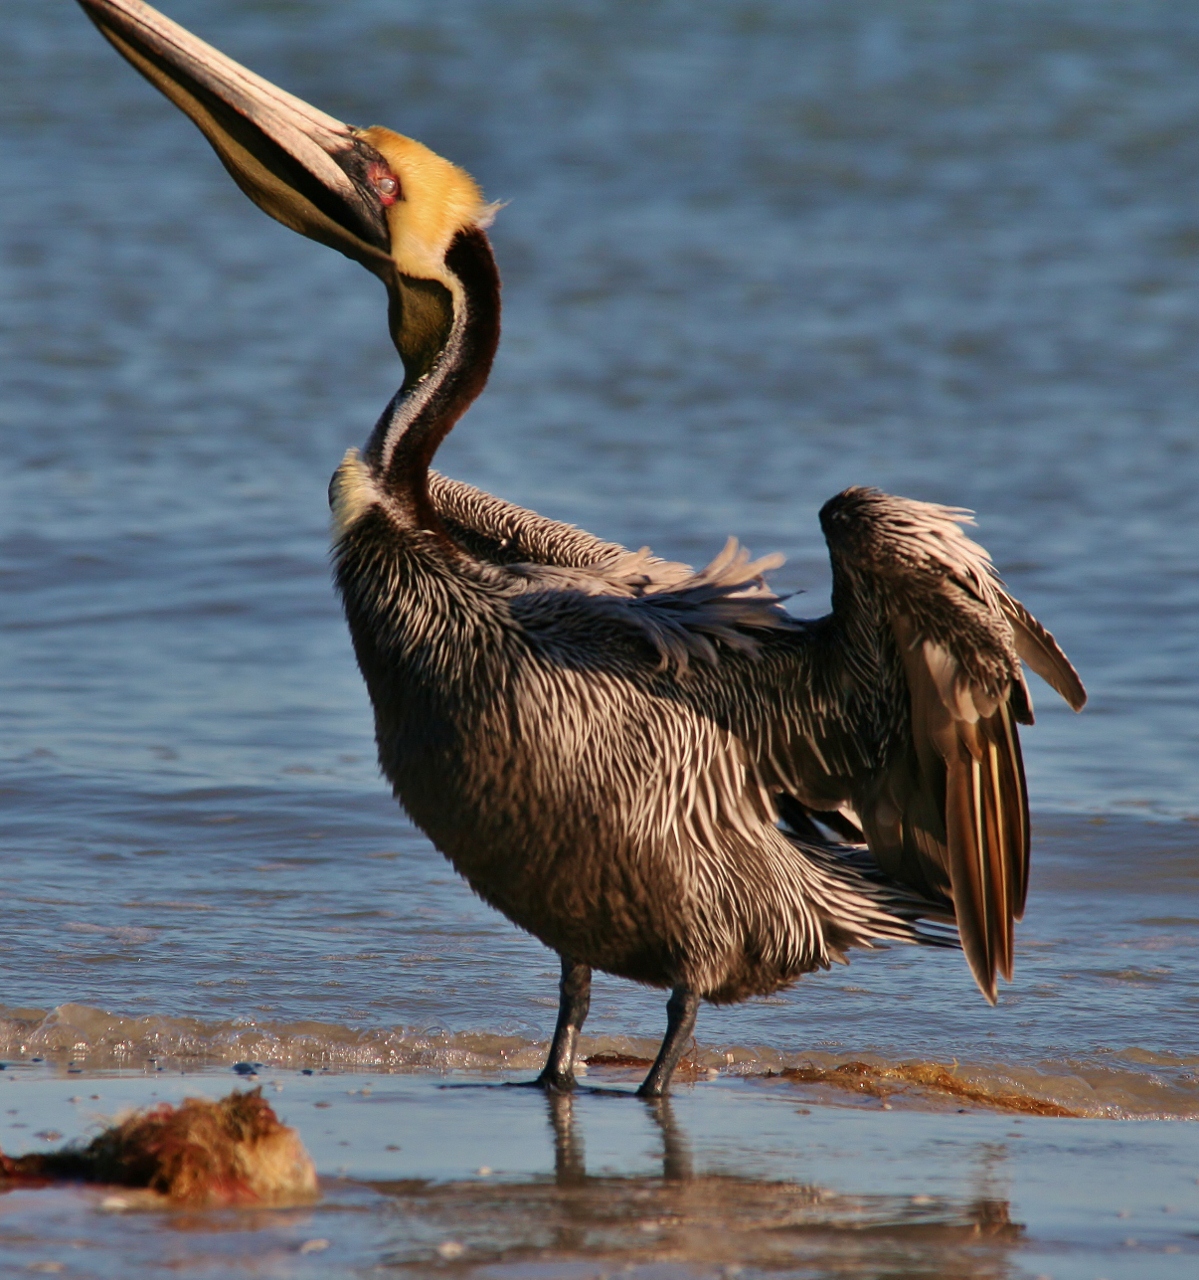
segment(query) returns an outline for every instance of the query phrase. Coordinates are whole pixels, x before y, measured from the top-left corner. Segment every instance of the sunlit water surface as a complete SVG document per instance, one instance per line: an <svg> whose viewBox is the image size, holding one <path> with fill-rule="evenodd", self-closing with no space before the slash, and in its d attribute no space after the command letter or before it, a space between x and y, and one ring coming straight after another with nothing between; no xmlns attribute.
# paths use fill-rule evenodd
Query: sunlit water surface
<svg viewBox="0 0 1199 1280"><path fill-rule="evenodd" d="M893 950L811 979L779 998L701 1015L696 1064L728 1075L808 1065L952 1063L982 1091L1012 1091L1090 1116L1199 1116L1199 788L1195 642L1199 581L1199 322L1199 10L1185 3L1042 3L585 3L581 0L175 0L169 13L293 92L352 122L393 124L467 166L505 207L492 233L505 284L505 338L489 390L438 456L446 472L612 539L701 563L731 534L789 558L774 580L812 614L825 609L828 577L816 510L850 482L969 507L1011 588L1052 628L1084 675L1093 701L1078 718L1038 686L1038 725L1024 736L1036 822L1035 868L1013 986L988 1010L957 956ZM347 261L269 222L237 191L191 125L132 73L71 4L9 0L0 29L0 223L3 241L0 426L0 708L3 808L0 1056L100 1069L260 1060L283 1068L531 1070L554 1023L556 959L480 904L391 802L374 766L369 709L328 580L325 482L347 445L360 443L399 379L377 283ZM663 1024L662 995L603 980L593 1003L590 1050L649 1054Z"/></svg>

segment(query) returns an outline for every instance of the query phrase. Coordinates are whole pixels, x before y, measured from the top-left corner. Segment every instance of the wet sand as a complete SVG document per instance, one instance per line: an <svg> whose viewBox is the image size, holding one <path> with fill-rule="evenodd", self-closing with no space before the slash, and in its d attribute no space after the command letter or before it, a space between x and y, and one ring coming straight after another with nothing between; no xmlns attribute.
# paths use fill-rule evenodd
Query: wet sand
<svg viewBox="0 0 1199 1280"><path fill-rule="evenodd" d="M1192 1277L1199 1266L1199 1145L1192 1125L1180 1121L1071 1119L1006 1113L905 1092L832 1096L827 1087L782 1078L717 1076L683 1084L665 1104L646 1104L630 1096L635 1070L593 1067L575 1098L554 1098L468 1073L347 1074L261 1068L253 1079L230 1072L66 1074L45 1064L9 1066L0 1078L3 1148L13 1153L83 1137L123 1108L260 1084L282 1119L298 1128L322 1175L321 1203L301 1209L215 1212L137 1211L118 1193L95 1188L19 1191L0 1196L0 1273L81 1276L175 1275L581 1277L601 1276L1030 1277L1076 1280Z"/></svg>

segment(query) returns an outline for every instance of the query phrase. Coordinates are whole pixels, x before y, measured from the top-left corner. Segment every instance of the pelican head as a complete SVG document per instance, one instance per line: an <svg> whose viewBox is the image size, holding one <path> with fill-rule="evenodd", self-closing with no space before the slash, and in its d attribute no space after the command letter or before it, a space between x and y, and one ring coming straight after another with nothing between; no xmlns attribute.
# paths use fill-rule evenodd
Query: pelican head
<svg viewBox="0 0 1199 1280"><path fill-rule="evenodd" d="M140 0L78 0L109 43L198 125L238 185L259 207L281 223L360 262L383 281L389 294L389 326L410 387L425 375L448 340L462 297L461 275L446 263L457 237L485 229L494 214L471 175L418 142L383 127L355 128L313 107L243 67Z"/></svg>

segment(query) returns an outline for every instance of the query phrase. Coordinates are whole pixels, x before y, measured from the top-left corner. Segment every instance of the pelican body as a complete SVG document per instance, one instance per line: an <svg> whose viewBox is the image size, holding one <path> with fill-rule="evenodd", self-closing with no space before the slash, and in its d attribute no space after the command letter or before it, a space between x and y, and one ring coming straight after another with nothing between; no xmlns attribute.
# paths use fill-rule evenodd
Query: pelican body
<svg viewBox="0 0 1199 1280"><path fill-rule="evenodd" d="M1052 636L1003 588L985 551L962 532L969 513L855 487L835 497L820 512L833 566L833 612L812 622L792 619L762 577L778 558L753 561L733 541L702 571L623 549L431 471L436 448L484 387L500 338L500 283L486 230L494 213L469 175L414 141L380 127L354 129L270 85L137 0L79 0L106 38L200 126L241 188L271 216L359 261L383 280L405 379L362 450L348 452L331 482L336 580L374 710L380 764L404 809L481 897L562 957L559 1020L540 1085L568 1090L594 968L671 991L666 1038L640 1093L661 1095L692 1033L699 1001L731 1002L775 991L859 948L890 940L947 945L951 920L980 991L994 1003L998 975L1013 976L1013 924L1024 910L1029 850L1028 810L1017 725L1033 722L1022 659L1078 710L1086 693Z"/></svg>

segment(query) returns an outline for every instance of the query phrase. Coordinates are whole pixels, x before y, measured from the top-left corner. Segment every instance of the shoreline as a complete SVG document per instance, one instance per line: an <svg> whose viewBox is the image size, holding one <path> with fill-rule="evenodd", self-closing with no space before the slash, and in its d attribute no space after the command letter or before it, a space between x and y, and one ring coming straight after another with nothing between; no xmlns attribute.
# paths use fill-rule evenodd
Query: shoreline
<svg viewBox="0 0 1199 1280"><path fill-rule="evenodd" d="M0 1010L0 1082L16 1073L58 1073L68 1079L94 1074L208 1076L231 1069L272 1073L415 1075L451 1079L464 1073L484 1079L537 1074L548 1048L545 1041L485 1032L424 1032L409 1028L359 1028L327 1023L272 1024L237 1021L215 1024L153 1015L132 1018L81 1005L64 1005L52 1010ZM782 1079L816 1105L893 1106L932 1111L965 1108L1007 1113L1094 1119L1199 1119L1199 1057L1128 1046L1061 1058L1017 1060L941 1054L919 1057L867 1047L795 1050L752 1044L714 1045L694 1043L679 1067L680 1082ZM649 1037L584 1035L580 1042L580 1081L613 1079L634 1087L649 1066L656 1046Z"/></svg>

